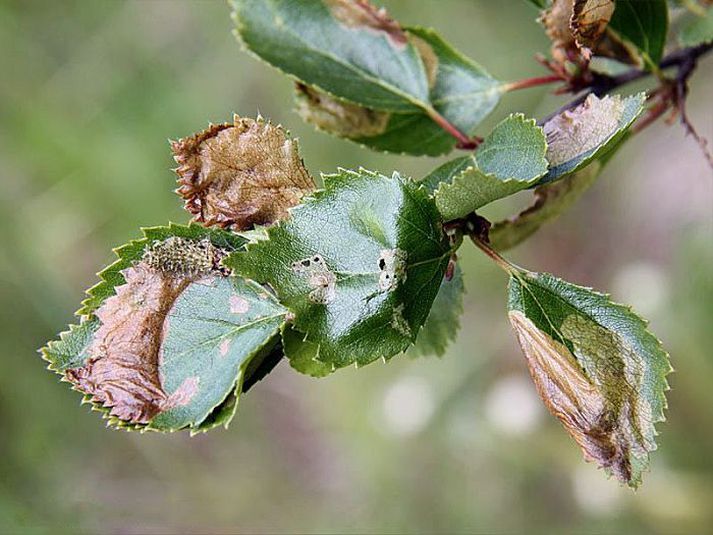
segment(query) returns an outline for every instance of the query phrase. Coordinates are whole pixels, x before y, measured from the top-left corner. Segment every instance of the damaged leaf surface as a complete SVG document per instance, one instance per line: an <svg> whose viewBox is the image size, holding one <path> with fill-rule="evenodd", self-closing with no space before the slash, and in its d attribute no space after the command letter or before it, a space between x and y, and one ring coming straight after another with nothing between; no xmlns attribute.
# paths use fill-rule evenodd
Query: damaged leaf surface
<svg viewBox="0 0 713 535"><path fill-rule="evenodd" d="M198 424L235 389L239 392L247 365L259 350L273 339L285 319L286 310L265 290L255 283L231 276L201 279L188 287L173 304L165 319L158 371L160 375L162 387L169 397L182 396L181 400L151 420L151 426L160 429L177 429Z"/></svg>
<svg viewBox="0 0 713 535"><path fill-rule="evenodd" d="M639 94L623 98L618 95L606 96L600 99L591 93L581 105L571 110L563 112L546 123L543 127L547 142L547 158L550 167L547 174L539 183L552 182L560 177L578 170L604 155L615 147L644 108L645 93Z"/></svg>
<svg viewBox="0 0 713 535"><path fill-rule="evenodd" d="M267 62L298 79L297 108L302 117L322 130L357 142L374 149L401 153L433 155L443 154L455 147L455 140L430 118L438 112L468 136L473 134L475 128L497 103L505 86L495 80L479 65L460 54L431 30L420 28L403 29L382 10L378 10L365 1L306 0L297 4L281 0L233 0L237 32L248 49Z"/></svg>
<svg viewBox="0 0 713 535"><path fill-rule="evenodd" d="M657 339L648 331L646 322L627 307L614 303L605 295L566 282L547 274L517 272L511 277L509 291L510 319L526 358L530 372L540 395L551 413L559 419L581 448L586 459L594 461L622 482L636 488L640 484L643 471L648 468L649 453L655 449L656 423L664 420L666 376L671 370L667 354Z"/></svg>
<svg viewBox="0 0 713 535"><path fill-rule="evenodd" d="M528 187L544 175L548 169L545 154L547 147L542 129L536 125L534 120L526 120L522 114L514 114L500 123L483 142L467 167L457 174L452 171L461 167L461 160L444 170L450 176L449 180L441 182L434 194L437 206L443 217L447 221L463 217L492 201L505 197Z"/></svg>
<svg viewBox="0 0 713 535"><path fill-rule="evenodd" d="M589 59L598 42L605 32L613 14L615 8L615 4L614 0L575 0L570 25L577 47L582 51L585 58Z"/></svg>
<svg viewBox="0 0 713 535"><path fill-rule="evenodd" d="M315 358L336 368L355 363L363 365L379 358L388 358L403 351L411 344L426 318L444 275L450 252L434 203L419 186L396 175L388 177L363 170L357 172L342 170L339 174L325 177L325 188L293 211L290 218L269 229L269 240L250 244L245 253L233 254L224 263L244 276L272 286L280 301L294 313L294 328L305 334L308 341L319 346Z"/></svg>
<svg viewBox="0 0 713 535"><path fill-rule="evenodd" d="M192 226L172 225L145 229L145 237L116 249L119 259L101 273L102 283L92 288L82 310L82 322L43 349L43 355L50 363L50 368L60 373L117 427L174 430L190 426L194 431L229 422L236 406L243 371L251 359L276 336L286 310L259 286L230 275L219 263L226 255L242 246L245 240L227 232Z"/></svg>
<svg viewBox="0 0 713 535"><path fill-rule="evenodd" d="M185 200L185 208L193 214L195 220L205 225L241 230L249 229L256 225L270 224L286 216L289 208L299 203L302 197L314 189L314 184L299 155L297 142L290 139L283 129L261 119L256 120L235 116L232 124L213 125L204 131L172 143L175 161L180 165L177 169L179 187L176 192Z"/></svg>

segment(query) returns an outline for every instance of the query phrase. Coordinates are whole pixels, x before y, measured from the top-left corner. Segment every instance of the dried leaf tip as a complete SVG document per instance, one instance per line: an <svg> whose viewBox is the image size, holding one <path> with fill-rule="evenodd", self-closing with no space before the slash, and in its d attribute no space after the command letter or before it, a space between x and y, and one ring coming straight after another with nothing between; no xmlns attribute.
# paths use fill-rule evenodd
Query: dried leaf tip
<svg viewBox="0 0 713 535"><path fill-rule="evenodd" d="M387 14L385 8L376 8L367 0L325 0L326 5L335 19L350 28L362 28L385 33L388 39L395 45L402 47L406 45L408 41L407 36L398 23Z"/></svg>
<svg viewBox="0 0 713 535"><path fill-rule="evenodd" d="M509 317L525 356L530 373L540 396L551 414L557 417L578 444L587 460L593 461L613 475L621 482L635 488L640 484L641 473L647 464L649 452L655 449L653 425L657 419L652 413L652 407L641 392L646 371L639 355L615 334L597 325L587 318L574 314L566 317L559 330L572 349L537 327L533 321L520 311L512 310Z"/></svg>
<svg viewBox="0 0 713 535"><path fill-rule="evenodd" d="M590 57L605 33L614 11L614 0L554 0L551 7L544 12L540 20L551 42L551 53L554 60L559 63L567 61L586 62Z"/></svg>
<svg viewBox="0 0 713 535"><path fill-rule="evenodd" d="M617 95L600 98L591 93L582 104L572 110L568 110L554 117L543 126L548 145L546 157L551 166L556 166L600 145L618 130L619 122L624 110L623 100Z"/></svg>
<svg viewBox="0 0 713 535"><path fill-rule="evenodd" d="M297 141L290 139L282 127L270 124L259 116L256 120L235 115L233 122L210 126L204 131L171 143L175 159L179 166L176 171L179 185L177 192L185 201L185 208L194 216L194 220L208 226L217 226L234 230L248 230L257 225L270 224L287 217L289 208L300 203L303 196L313 190L315 186L300 157Z"/></svg>
<svg viewBox="0 0 713 535"><path fill-rule="evenodd" d="M190 381L174 395L168 395L162 388L159 377L159 362L162 339L162 326L170 308L176 299L190 283L188 279L155 269L143 261L122 272L127 284L116 288L116 295L109 297L95 313L101 324L88 350L90 357L83 366L67 370L66 377L79 390L91 397L92 401L108 409L111 415L132 424L146 424L157 414L174 406L186 403L195 387Z"/></svg>

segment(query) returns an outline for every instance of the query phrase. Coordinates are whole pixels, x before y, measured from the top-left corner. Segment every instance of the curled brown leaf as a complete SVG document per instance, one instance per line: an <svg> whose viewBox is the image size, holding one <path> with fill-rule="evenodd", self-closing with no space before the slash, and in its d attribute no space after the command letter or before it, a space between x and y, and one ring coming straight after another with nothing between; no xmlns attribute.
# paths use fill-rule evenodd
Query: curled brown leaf
<svg viewBox="0 0 713 535"><path fill-rule="evenodd" d="M377 111L338 99L326 93L310 87L304 84L296 83L296 101L298 114L307 122L324 131L346 138L372 137L382 133L386 130L391 114L387 112Z"/></svg>
<svg viewBox="0 0 713 535"><path fill-rule="evenodd" d="M544 11L540 19L551 42L551 53L554 60L561 64L567 61L586 63L590 58L593 52L598 52L599 43L605 34L610 20L613 14L615 5L613 0L554 0L550 8Z"/></svg>
<svg viewBox="0 0 713 535"><path fill-rule="evenodd" d="M641 379L633 373L638 369L636 355L611 333L584 318L574 315L567 317L561 327L562 334L571 341L574 353L566 346L542 331L520 311L511 311L509 317L525 355L529 370L540 396L550 412L557 417L581 448L585 458L608 470L622 482L630 484L632 479L632 459L644 455L655 447L643 438L642 427L650 424L652 418L646 404L641 401L633 385Z"/></svg>
<svg viewBox="0 0 713 535"><path fill-rule="evenodd" d="M96 311L96 315L102 323L89 350L90 357L84 366L68 370L66 376L78 389L92 397L92 401L110 409L110 414L122 420L143 425L174 402L161 388L158 371L158 363L161 338L162 324L173 302L188 285L190 280L150 268L147 264L143 262L124 271L126 284L116 289L116 295L111 297Z"/></svg>
<svg viewBox="0 0 713 535"><path fill-rule="evenodd" d="M122 272L126 283L115 288L115 295L106 300L94 313L101 323L88 350L89 358L83 366L67 370L66 377L78 389L89 396L93 402L108 409L111 416L133 424L146 424L159 413L174 407L187 404L198 387L196 377L188 377L174 393L169 396L162 387L159 372L160 355L166 318L174 302L190 284L225 274L217 265L226 253L204 241L195 241L177 237L162 240L146 246L142 260Z"/></svg>
<svg viewBox="0 0 713 535"><path fill-rule="evenodd" d="M289 138L283 129L261 119L242 118L236 115L232 124L212 125L205 131L171 143L176 162L179 186L177 193L185 199L185 208L194 215L195 220L207 226L216 226L238 230L247 230L256 225L271 224L287 216L289 208L299 203L303 196L314 189L314 184L299 155L297 142Z"/></svg>
<svg viewBox="0 0 713 535"><path fill-rule="evenodd" d="M572 16L570 20L570 26L576 45L581 51L585 59L589 59L600 40L605 33L614 11L615 5L613 0L574 0Z"/></svg>
<svg viewBox="0 0 713 535"><path fill-rule="evenodd" d="M594 94L590 94L585 101L574 109L565 111L545 123L543 128L548 144L546 157L551 166L556 166L598 146L613 134L619 127L619 121L624 109L624 105L621 97L617 95L598 98Z"/></svg>

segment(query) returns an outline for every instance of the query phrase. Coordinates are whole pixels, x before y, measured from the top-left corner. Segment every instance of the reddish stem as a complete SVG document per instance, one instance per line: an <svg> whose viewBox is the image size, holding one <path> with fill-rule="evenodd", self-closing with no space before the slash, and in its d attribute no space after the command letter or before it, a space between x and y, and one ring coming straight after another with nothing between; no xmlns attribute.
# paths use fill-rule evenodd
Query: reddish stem
<svg viewBox="0 0 713 535"><path fill-rule="evenodd" d="M535 87L553 83L562 82L563 78L558 74L528 78L527 78L505 84L505 91L510 91Z"/></svg>
<svg viewBox="0 0 713 535"><path fill-rule="evenodd" d="M429 117L445 131L455 138L458 142L458 148L468 150L472 150L476 149L482 140L479 138L470 138L462 132L438 112L432 108L427 111L429 116Z"/></svg>

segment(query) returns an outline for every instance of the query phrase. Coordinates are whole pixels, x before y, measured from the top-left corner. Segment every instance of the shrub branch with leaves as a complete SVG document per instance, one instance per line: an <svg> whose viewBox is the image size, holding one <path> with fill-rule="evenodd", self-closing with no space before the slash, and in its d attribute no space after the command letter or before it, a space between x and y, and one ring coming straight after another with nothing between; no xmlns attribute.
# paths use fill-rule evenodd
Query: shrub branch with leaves
<svg viewBox="0 0 713 535"><path fill-rule="evenodd" d="M466 237L509 275L508 314L541 400L580 446L585 456L631 487L638 486L655 444L655 424L663 420L670 359L643 319L602 293L515 266L501 255L577 202L623 142L666 113L680 120L705 151L705 145L684 112L688 83L699 57L710 51L713 40L713 9L708 1L688 1L670 9L665 0L533 0L552 45L549 59L539 58L550 74L514 82L500 82L429 28L404 27L365 0L232 0L237 36L248 51L294 79L297 111L304 120L324 131L379 151L434 156L460 149L468 153L445 163L420 180L360 169L322 175L323 187L317 188L287 131L261 118L241 117L172 143L181 197L194 222L143 229L144 236L115 250L119 259L105 269L78 312L79 322L41 350L51 369L57 372L114 426L127 429L201 432L231 422L239 398L286 356L294 370L316 377L405 353L441 355L456 334L462 306L463 284L456 254ZM560 84L556 92L577 94L575 99L540 122L513 112L482 138L476 128L507 92L552 83ZM493 225L476 213L481 207L525 189L534 190L534 204L520 213ZM649 91L625 96L611 92L645 77L652 81Z"/></svg>

